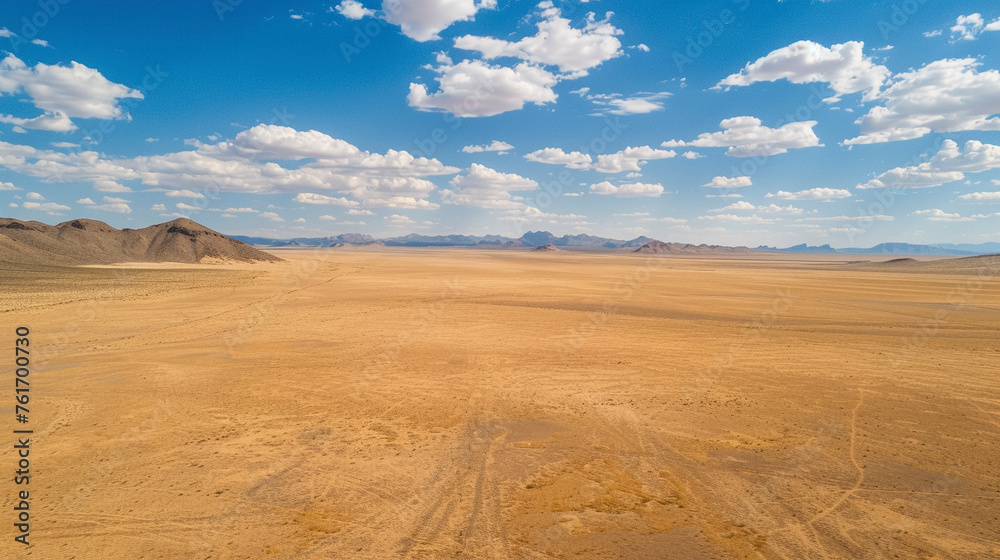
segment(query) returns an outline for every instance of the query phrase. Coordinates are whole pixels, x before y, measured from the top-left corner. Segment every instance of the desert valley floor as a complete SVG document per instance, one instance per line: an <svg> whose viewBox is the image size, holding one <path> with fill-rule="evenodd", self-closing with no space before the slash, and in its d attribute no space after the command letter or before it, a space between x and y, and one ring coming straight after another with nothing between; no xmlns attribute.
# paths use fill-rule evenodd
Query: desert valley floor
<svg viewBox="0 0 1000 560"><path fill-rule="evenodd" d="M273 251L286 262L248 265L57 267L10 266L0 281L0 316L12 344L15 325L28 325L32 333L32 558L600 559L887 558L986 559L1000 557L1000 266L995 259L858 264L813 256L698 258L564 252L345 249ZM13 426L13 377L4 365L11 397L3 399L0 414ZM0 557L14 550L8 516ZM10 513L13 485L7 484L3 510ZM8 428L0 444L9 450L14 442Z"/></svg>

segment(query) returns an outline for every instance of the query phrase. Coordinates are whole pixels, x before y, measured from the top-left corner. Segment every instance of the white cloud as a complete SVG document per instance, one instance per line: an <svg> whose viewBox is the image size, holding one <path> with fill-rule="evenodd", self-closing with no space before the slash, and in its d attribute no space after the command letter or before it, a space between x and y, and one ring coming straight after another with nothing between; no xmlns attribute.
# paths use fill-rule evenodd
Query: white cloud
<svg viewBox="0 0 1000 560"><path fill-rule="evenodd" d="M63 153L0 141L0 165L22 174L42 178L49 182L92 181L95 189L107 192L126 192L130 189L117 181L137 180L150 187L182 190L257 193L295 192L326 193L335 192L361 203L373 205L392 204L403 199L412 204L432 204L423 200L437 187L424 176L457 174L459 169L442 165L438 160L412 156L404 151L388 150L384 155L363 151L348 143L315 131L300 132L284 126L259 125L239 133L233 140L201 145L192 150L126 159L112 159L95 152ZM307 159L315 160L284 168L279 162L286 160L300 161Z"/></svg>
<svg viewBox="0 0 1000 560"><path fill-rule="evenodd" d="M256 213L260 211L247 207L243 207L239 208L229 207L224 210L224 212L239 213Z"/></svg>
<svg viewBox="0 0 1000 560"><path fill-rule="evenodd" d="M571 27L569 19L561 17L561 11L546 0L537 6L542 9L537 34L514 42L488 37L467 35L456 38L453 45L458 49L479 51L487 60L502 57L515 57L531 63L558 67L560 72L573 73L577 76L585 75L586 71L623 54L620 41L616 37L621 31L608 22L610 11L605 20L597 21L593 13L588 14L585 26L579 29Z"/></svg>
<svg viewBox="0 0 1000 560"><path fill-rule="evenodd" d="M30 68L13 54L9 54L0 64L0 94L16 94L23 93L30 97L34 106L44 112L41 116L26 119L7 115L0 116L0 120L26 128L65 132L77 129L72 122L72 118L127 119L129 115L121 109L118 100L124 98L144 98L141 92L109 81L98 71L73 61L69 66L38 64Z"/></svg>
<svg viewBox="0 0 1000 560"><path fill-rule="evenodd" d="M31 44L47 48L52 48L50 44L46 40L37 38L31 40Z"/></svg>
<svg viewBox="0 0 1000 560"><path fill-rule="evenodd" d="M48 213L51 215L57 215L58 213L70 210L70 207L65 205L48 202L33 202L29 201L23 203L22 207L29 210L43 211Z"/></svg>
<svg viewBox="0 0 1000 560"><path fill-rule="evenodd" d="M611 114L616 115L625 115L644 114L658 111L663 109L663 100L672 95L668 92L648 93L640 93L627 97L620 94L600 94L588 95L584 92L585 98L602 108L595 115Z"/></svg>
<svg viewBox="0 0 1000 560"><path fill-rule="evenodd" d="M709 220L729 222L742 223L769 224L775 223L774 220L763 218L756 214L748 215L750 216L731 214L717 214L719 215L705 216L699 216L698 220Z"/></svg>
<svg viewBox="0 0 1000 560"><path fill-rule="evenodd" d="M403 225L416 223L416 222L407 216L399 214L393 214L384 218L395 224Z"/></svg>
<svg viewBox="0 0 1000 560"><path fill-rule="evenodd" d="M865 215L853 216L839 215L841 216L825 217L818 216L805 218L796 221L800 222L821 221L859 221L863 222L870 221L894 221L894 217L889 215Z"/></svg>
<svg viewBox="0 0 1000 560"><path fill-rule="evenodd" d="M438 91L430 95L425 84L411 83L407 99L410 106L423 111L444 111L460 117L484 117L521 109L526 102L540 105L557 101L557 96L551 88L558 82L557 77L540 67L526 63L522 63L513 68L490 65L482 61L465 60L457 64L443 64L433 70L437 73Z"/></svg>
<svg viewBox="0 0 1000 560"><path fill-rule="evenodd" d="M173 190L165 192L165 196L170 197L177 197L196 198L200 199L205 198L203 194L198 192L187 189L182 190Z"/></svg>
<svg viewBox="0 0 1000 560"><path fill-rule="evenodd" d="M152 211L166 212L166 208L164 204L154 204L151 208ZM92 201L91 204L93 203Z"/></svg>
<svg viewBox="0 0 1000 560"><path fill-rule="evenodd" d="M441 191L442 200L448 204L486 208L502 208L511 209L524 207L521 197L516 197L511 194L512 191L526 191L538 189L538 182L510 173L503 173L482 165L473 163L465 175L458 175L449 182L454 189L446 189Z"/></svg>
<svg viewBox="0 0 1000 560"><path fill-rule="evenodd" d="M843 141L845 145L878 143L914 139L933 132L953 132L971 130L1000 130L1000 117L996 116L1000 101L1000 73L996 70L976 71L981 64L976 58L938 60L926 65L917 70L898 74L892 78L890 85L877 96L885 105L876 106L856 121L862 132L860 136Z"/></svg>
<svg viewBox="0 0 1000 560"><path fill-rule="evenodd" d="M679 156L688 159L697 159L707 157L694 151L686 151Z"/></svg>
<svg viewBox="0 0 1000 560"><path fill-rule="evenodd" d="M13 183L0 181L0 191L5 191L22 190L14 185Z"/></svg>
<svg viewBox="0 0 1000 560"><path fill-rule="evenodd" d="M929 221L946 222L963 222L974 221L976 218L968 217L964 217L956 213L947 213L940 209L929 209L925 210L920 210L912 212L911 215L920 216L925 216Z"/></svg>
<svg viewBox="0 0 1000 560"><path fill-rule="evenodd" d="M641 146L637 147L628 147L621 151L611 154L602 154L598 156L598 162L593 166L595 170L601 173L619 173L625 171L641 171L641 166L649 160L672 158L676 156L676 152L672 150L661 150L652 148L648 146Z"/></svg>
<svg viewBox="0 0 1000 560"><path fill-rule="evenodd" d="M267 219L276 222L283 222L284 220L277 214L273 212L263 212L259 214L259 217Z"/></svg>
<svg viewBox="0 0 1000 560"><path fill-rule="evenodd" d="M89 198L81 198L76 201L76 204L92 205L96 203L91 199Z"/></svg>
<svg viewBox="0 0 1000 560"><path fill-rule="evenodd" d="M960 15L956 20L956 24L950 28L951 34L951 41L956 42L962 40L968 41L975 40L982 32L1000 31L1000 17L986 24L980 13L973 13L969 15Z"/></svg>
<svg viewBox="0 0 1000 560"><path fill-rule="evenodd" d="M0 29L0 38L9 38L17 36L16 34L5 27L1 28Z"/></svg>
<svg viewBox="0 0 1000 560"><path fill-rule="evenodd" d="M740 176L731 178L722 176L715 176L711 182L701 185L702 187L717 188L737 188L751 186L752 184L750 176Z"/></svg>
<svg viewBox="0 0 1000 560"><path fill-rule="evenodd" d="M728 147L726 155L733 157L767 156L785 153L790 149L822 146L812 129L818 122L808 121L788 123L778 128L770 128L762 125L760 119L748 116L728 118L719 123L723 131L700 134L697 139L689 142L674 140L663 142L662 146L667 148L688 146L697 147Z"/></svg>
<svg viewBox="0 0 1000 560"><path fill-rule="evenodd" d="M88 209L124 214L131 213L132 210L128 204L130 201L121 198L104 196L102 200L103 204L92 204L87 206Z"/></svg>
<svg viewBox="0 0 1000 560"><path fill-rule="evenodd" d="M886 67L874 64L872 59L863 55L864 42L853 41L833 45L829 48L811 41L800 41L776 50L752 63L748 63L741 72L731 75L719 82L716 87L727 86L747 86L755 82L785 79L793 83L826 82L836 94L830 101L834 101L844 94L866 91L865 98L870 99L891 73Z"/></svg>
<svg viewBox="0 0 1000 560"><path fill-rule="evenodd" d="M770 204L766 206L761 205L756 207L757 212L766 213L802 214L805 210L789 205L784 207L773 204Z"/></svg>
<svg viewBox="0 0 1000 560"><path fill-rule="evenodd" d="M358 202L342 197L337 198L319 194L311 193L300 193L292 200L299 203L317 205L333 205L349 207L350 206L357 206Z"/></svg>
<svg viewBox="0 0 1000 560"><path fill-rule="evenodd" d="M32 200L39 201L45 200L45 197L39 193L35 192L28 192L25 196L28 200Z"/></svg>
<svg viewBox="0 0 1000 560"><path fill-rule="evenodd" d="M348 19L356 20L375 15L375 11L364 7L361 3L356 0L343 0L340 4L335 7L336 11Z"/></svg>
<svg viewBox="0 0 1000 560"><path fill-rule="evenodd" d="M488 145L470 145L462 148L462 152L466 153L497 152L502 155L514 149L514 146L505 142L494 140Z"/></svg>
<svg viewBox="0 0 1000 560"><path fill-rule="evenodd" d="M630 183L621 185L616 187L607 181L591 185L590 192L601 195L612 195L618 197L653 197L660 196L664 191L664 187L660 184Z"/></svg>
<svg viewBox="0 0 1000 560"><path fill-rule="evenodd" d="M76 148L81 146L75 143L62 141L52 142L51 143L52 146L58 148Z"/></svg>
<svg viewBox="0 0 1000 560"><path fill-rule="evenodd" d="M336 218L332 216L328 215L322 215L318 217L320 220L329 221L336 221Z"/></svg>
<svg viewBox="0 0 1000 560"><path fill-rule="evenodd" d="M787 200L826 200L848 198L852 196L851 191L844 189L822 188L813 188L794 192L782 191L780 190L775 193L770 193L766 194L765 198L775 198Z"/></svg>
<svg viewBox="0 0 1000 560"><path fill-rule="evenodd" d="M959 196L959 199L980 202L985 202L1000 201L1000 190L995 192L975 192L966 194Z"/></svg>
<svg viewBox="0 0 1000 560"><path fill-rule="evenodd" d="M922 33L924 37L931 38L936 37L942 35L943 31L939 29L930 31Z"/></svg>
<svg viewBox="0 0 1000 560"><path fill-rule="evenodd" d="M422 42L440 39L438 33L456 22L471 20L479 9L492 9L496 7L496 0L481 0L477 3L473 0L385 0L382 2L383 18L389 23L400 26L403 34L417 41Z"/></svg>
<svg viewBox="0 0 1000 560"><path fill-rule="evenodd" d="M970 140L965 143L964 151L958 147L957 143L949 139L944 141L940 150L929 160L918 165L892 169L863 184L857 185L858 189L883 188L923 188L934 187L947 183L964 179L966 173L977 173L1000 167L1000 146Z"/></svg>
<svg viewBox="0 0 1000 560"><path fill-rule="evenodd" d="M576 169L588 169L592 162L591 156L577 151L566 153L560 148L544 148L525 155L524 159L535 162L548 164L563 165L569 168Z"/></svg>
<svg viewBox="0 0 1000 560"><path fill-rule="evenodd" d="M752 211L756 210L756 206L752 204L741 200L730 204L722 208L710 210L708 211L712 212L739 211Z"/></svg>
<svg viewBox="0 0 1000 560"><path fill-rule="evenodd" d="M356 209L352 208L347 211L347 215L375 215L372 211L364 209Z"/></svg>

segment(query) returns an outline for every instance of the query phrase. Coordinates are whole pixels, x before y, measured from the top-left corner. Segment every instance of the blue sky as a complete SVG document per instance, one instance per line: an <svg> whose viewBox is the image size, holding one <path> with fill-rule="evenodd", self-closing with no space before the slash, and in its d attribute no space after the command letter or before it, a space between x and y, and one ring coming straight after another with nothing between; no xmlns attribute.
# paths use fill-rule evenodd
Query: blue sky
<svg viewBox="0 0 1000 560"><path fill-rule="evenodd" d="M77 217L100 219L118 227L142 227L184 215L225 233L288 237L360 232L379 236L450 233L519 235L529 230L739 245L823 244L864 247L885 241L970 243L1000 240L1000 6L995 2L732 0L702 3L615 1L408 0L269 3L222 0L155 4L111 1L93 5L63 0L5 2L0 21L0 187L6 216L54 223Z"/></svg>

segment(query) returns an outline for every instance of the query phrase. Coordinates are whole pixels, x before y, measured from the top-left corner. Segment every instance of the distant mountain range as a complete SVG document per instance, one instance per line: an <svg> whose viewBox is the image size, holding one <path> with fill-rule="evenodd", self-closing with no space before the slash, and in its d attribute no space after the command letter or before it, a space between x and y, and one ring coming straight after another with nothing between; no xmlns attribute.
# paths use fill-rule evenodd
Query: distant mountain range
<svg viewBox="0 0 1000 560"><path fill-rule="evenodd" d="M477 236L471 235L442 235L432 236L416 234L380 239L364 234L344 234L328 237L280 239L234 235L230 237L252 245L271 247L312 247L356 245L379 245L399 247L459 247L532 248L550 245L562 249L593 250L637 249L644 248L641 252L656 253L666 253L761 252L849 254L926 255L945 255L968 256L1000 253L1000 243L923 245L903 243L883 243L867 248L834 248L829 245L811 246L804 244L783 248L760 246L755 248L665 243L643 236L628 240L614 239L583 234L558 236L546 231L530 231L517 238L494 235Z"/></svg>
<svg viewBox="0 0 1000 560"><path fill-rule="evenodd" d="M827 244L819 246L810 246L802 244L782 249L765 246L759 246L754 250L768 252L805 253L862 254L917 255L944 255L967 256L994 254L1000 253L1000 243L989 242L978 244L941 244L927 245L903 243L883 243L867 248L842 248L836 249Z"/></svg>

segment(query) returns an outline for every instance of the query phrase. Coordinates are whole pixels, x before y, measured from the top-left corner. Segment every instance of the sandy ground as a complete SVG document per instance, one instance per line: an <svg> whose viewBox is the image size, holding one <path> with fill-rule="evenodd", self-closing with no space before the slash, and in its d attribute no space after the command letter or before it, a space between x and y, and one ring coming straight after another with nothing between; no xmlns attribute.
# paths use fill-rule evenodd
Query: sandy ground
<svg viewBox="0 0 1000 560"><path fill-rule="evenodd" d="M1000 284L993 269L977 275L852 268L816 257L774 260L651 258L633 255L446 250L280 251L289 262L270 265L169 268L11 268L0 282L0 316L11 345L16 324L32 329L32 548L13 544L13 482L3 485L3 558L413 558L737 559L742 558L993 558L1000 555ZM0 416L14 429L12 368L3 367L9 395L0 401ZM4 430L0 463L7 474L15 468L10 429Z"/></svg>

